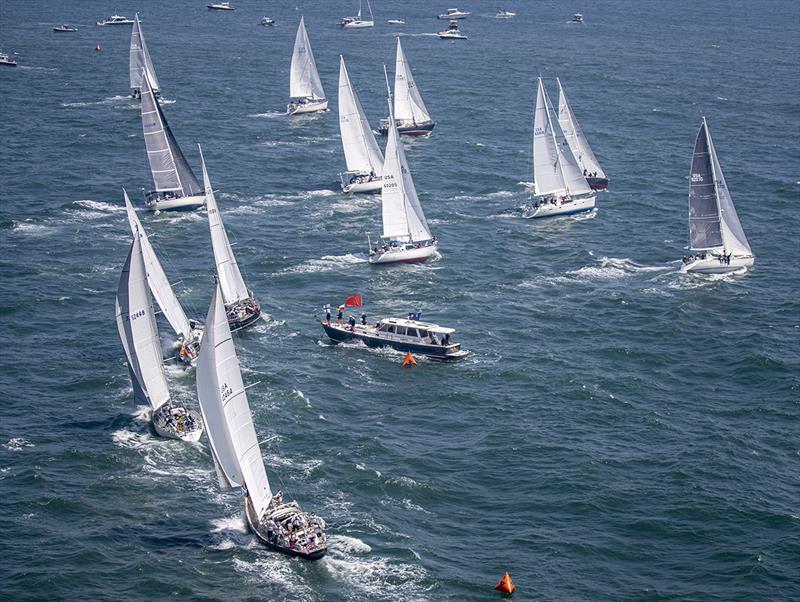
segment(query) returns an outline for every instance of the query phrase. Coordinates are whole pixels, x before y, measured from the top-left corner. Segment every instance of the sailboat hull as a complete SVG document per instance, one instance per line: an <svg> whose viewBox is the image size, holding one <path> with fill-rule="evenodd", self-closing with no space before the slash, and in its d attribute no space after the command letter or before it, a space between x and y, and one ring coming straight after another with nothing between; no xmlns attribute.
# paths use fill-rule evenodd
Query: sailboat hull
<svg viewBox="0 0 800 602"><path fill-rule="evenodd" d="M342 24L342 27L346 29L353 29L374 27L374 21L349 21Z"/></svg>
<svg viewBox="0 0 800 602"><path fill-rule="evenodd" d="M246 309L240 312L229 312L228 317L228 323L231 331L234 332L251 326L257 322L261 315L261 309L257 302L253 299L253 305L248 306Z"/></svg>
<svg viewBox="0 0 800 602"><path fill-rule="evenodd" d="M199 195L175 198L167 198L151 196L148 195L145 202L146 206L152 211L188 211L195 210L205 205L206 201L205 195Z"/></svg>
<svg viewBox="0 0 800 602"><path fill-rule="evenodd" d="M252 503L249 497L245 494L245 512L248 524L252 532L265 547L284 554L308 560L318 560L325 556L327 552L327 546L318 548L310 552L306 552L298 549L278 545L268 539L266 530L256 517Z"/></svg>
<svg viewBox="0 0 800 602"><path fill-rule="evenodd" d="M198 442L203 432L203 421L201 416L197 411L184 408L179 408L184 412L190 416L198 426L190 431L179 427L177 422L168 420L168 413L174 408L163 406L153 413L152 422L156 433L162 437L167 438L175 439L188 442Z"/></svg>
<svg viewBox="0 0 800 602"><path fill-rule="evenodd" d="M372 180L359 182L357 181L350 182L351 178L365 175L352 172L345 172L340 174L341 187L344 193L369 193L381 191L383 184L382 178L376 178Z"/></svg>
<svg viewBox="0 0 800 602"><path fill-rule="evenodd" d="M684 263L681 268L682 273L720 274L729 273L753 266L755 261L753 256L738 256L731 257L730 262L724 262L720 256L707 256L707 258Z"/></svg>
<svg viewBox="0 0 800 602"><path fill-rule="evenodd" d="M430 245L424 246L400 249L393 249L383 252L378 252L370 255L369 262L373 264L406 263L423 263L436 254L437 250L437 246L435 243Z"/></svg>
<svg viewBox="0 0 800 602"><path fill-rule="evenodd" d="M593 177L587 177L586 179L589 185L592 190L603 191L608 189L609 183L609 178Z"/></svg>
<svg viewBox="0 0 800 602"><path fill-rule="evenodd" d="M291 116L328 110L328 100L326 99L321 101L311 101L307 103L291 103L287 104L287 114Z"/></svg>
<svg viewBox="0 0 800 602"><path fill-rule="evenodd" d="M416 137L427 137L431 136L436 123L432 121L427 123L421 124L402 125L400 124L397 125L398 133L401 135ZM383 136L387 136L389 127L388 124L388 120L382 120L380 125L379 134Z"/></svg>
<svg viewBox="0 0 800 602"><path fill-rule="evenodd" d="M523 211L523 216L530 219L572 215L579 213L590 211L595 208L596 202L596 197L592 196L587 198L576 199L562 203L556 202L557 203L539 201L539 204Z"/></svg>

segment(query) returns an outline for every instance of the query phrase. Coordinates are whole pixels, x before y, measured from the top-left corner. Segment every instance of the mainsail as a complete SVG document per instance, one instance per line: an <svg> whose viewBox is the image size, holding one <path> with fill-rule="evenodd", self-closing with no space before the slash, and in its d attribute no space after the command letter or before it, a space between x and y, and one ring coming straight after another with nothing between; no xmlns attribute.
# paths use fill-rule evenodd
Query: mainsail
<svg viewBox="0 0 800 602"><path fill-rule="evenodd" d="M382 176L384 159L373 132L369 125L360 102L350 80L343 58L340 54L339 91L338 100L341 137L348 171L369 173L373 172L378 176Z"/></svg>
<svg viewBox="0 0 800 602"><path fill-rule="evenodd" d="M147 403L155 410L168 401L170 397L163 366L160 344L152 302L148 288L140 238L135 236L124 266L118 288L116 300L116 319L119 333L126 355L136 401Z"/></svg>
<svg viewBox="0 0 800 602"><path fill-rule="evenodd" d="M325 99L325 94L320 79L304 23L305 18L301 17L294 46L291 64L290 81L290 98L309 98L317 100Z"/></svg>
<svg viewBox="0 0 800 602"><path fill-rule="evenodd" d="M175 333L183 337L185 341L190 341L192 329L184 311L173 291L171 286L150 242L148 237L129 199L127 192L123 189L128 219L133 235L139 237L149 287L152 294Z"/></svg>
<svg viewBox="0 0 800 602"><path fill-rule="evenodd" d="M421 241L430 240L432 236L419 201L407 162L390 106L390 122L383 171L382 205L383 237L401 240Z"/></svg>
<svg viewBox="0 0 800 602"><path fill-rule="evenodd" d="M143 69L147 71L152 90L156 94L160 91L159 84L153 67L140 24L137 12L132 27L129 58L129 69L130 87L132 91L140 91L142 87L142 73Z"/></svg>
<svg viewBox="0 0 800 602"><path fill-rule="evenodd" d="M239 269L220 214L211 185L202 153L200 148L201 162L207 209L212 245L219 281L222 291L222 296L226 305L249 298L250 296Z"/></svg>
<svg viewBox="0 0 800 602"><path fill-rule="evenodd" d="M197 392L215 465L220 482L225 487L245 487L258 517L262 516L271 501L272 496L249 406L234 345L226 316L221 289L217 286L214 293L208 313L203 345L200 352L197 369Z"/></svg>
<svg viewBox="0 0 800 602"><path fill-rule="evenodd" d="M203 193L200 184L188 164L178 144L154 95L147 70L142 69L141 114L144 135L150 167L156 191L161 192L172 192L181 197L194 196Z"/></svg>
<svg viewBox="0 0 800 602"><path fill-rule="evenodd" d="M606 177L587 141L578 122L575 117L568 102L560 81L557 77L559 92L559 106L558 110L559 120L559 124L562 130L570 148L580 168L588 173L596 173L597 177L602 178Z"/></svg>
<svg viewBox="0 0 800 602"><path fill-rule="evenodd" d="M410 68L401 45L399 36L397 42L394 91L394 110L395 118L402 121L409 121L419 124L431 121L431 118L423 101L415 82Z"/></svg>

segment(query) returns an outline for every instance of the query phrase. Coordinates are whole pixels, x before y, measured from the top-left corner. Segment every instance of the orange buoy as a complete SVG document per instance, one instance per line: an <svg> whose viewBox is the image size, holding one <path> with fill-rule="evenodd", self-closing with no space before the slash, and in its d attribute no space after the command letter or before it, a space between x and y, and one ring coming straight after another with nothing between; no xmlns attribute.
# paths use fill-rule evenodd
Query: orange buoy
<svg viewBox="0 0 800 602"><path fill-rule="evenodd" d="M403 367L412 366L416 366L417 363L410 352L408 352L402 364Z"/></svg>
<svg viewBox="0 0 800 602"><path fill-rule="evenodd" d="M95 48L95 51L101 51L101 45L98 43Z"/></svg>
<svg viewBox="0 0 800 602"><path fill-rule="evenodd" d="M511 594L515 591L516 585L512 581L508 572L505 572L504 576L501 578L500 582L496 585L494 589L500 591L504 593Z"/></svg>

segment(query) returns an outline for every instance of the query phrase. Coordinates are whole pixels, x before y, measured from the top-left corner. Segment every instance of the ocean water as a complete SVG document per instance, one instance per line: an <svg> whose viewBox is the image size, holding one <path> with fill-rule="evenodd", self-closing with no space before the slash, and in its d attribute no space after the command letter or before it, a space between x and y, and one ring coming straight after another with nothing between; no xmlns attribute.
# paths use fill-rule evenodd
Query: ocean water
<svg viewBox="0 0 800 602"><path fill-rule="evenodd" d="M0 4L0 48L17 54L17 69L0 68L0 392L0 595L1 599L494 600L492 588L506 569L519 586L515 600L787 600L800 598L800 291L798 216L800 196L800 4L789 0L562 3L510 0L501 6L519 12L515 20L494 19L495 4L464 0L466 42L441 42L435 14L448 6L415 0L375 3L375 29L342 32L335 21L357 9L353 1L282 4L234 0L235 13L209 13L202 2L55 2L6 0ZM130 240L120 192L124 186L140 208L149 177L138 111L126 98L129 27L94 27L96 19L138 11L166 101L164 111L191 164L198 170L200 142L244 277L262 301L266 319L235 339L252 407L270 479L329 522L330 552L321 562L306 563L267 551L246 531L239 494L218 491L206 442L188 445L155 437L144 408L135 406L114 319L114 294ZM367 234L380 231L379 197L341 195L335 181L344 166L335 111L339 52L343 55L372 124L386 113L382 63L392 66L398 32L436 126L433 138L407 142L408 159L425 211L441 243L441 258L426 265L377 269L365 262ZM520 219L531 174L531 117L539 73L554 97L557 75L612 185L593 214L548 221ZM727 181L758 262L750 273L687 278L677 273L685 246L689 162L701 114L707 115ZM425 319L453 327L470 356L456 364L421 361L415 369L401 369L402 354L327 344L312 312L360 292L370 319L421 309ZM189 314L204 317L211 294L213 266L205 212L154 215L141 211L141 217ZM333 111L294 121L284 117L291 47L302 12ZM176 399L196 405L195 374L170 364L167 374ZM76 34L53 34L51 27L65 21L80 27ZM586 14L584 27L566 24L578 8ZM265 13L278 21L273 29L256 25ZM387 18L406 19L403 28L386 25Z"/></svg>

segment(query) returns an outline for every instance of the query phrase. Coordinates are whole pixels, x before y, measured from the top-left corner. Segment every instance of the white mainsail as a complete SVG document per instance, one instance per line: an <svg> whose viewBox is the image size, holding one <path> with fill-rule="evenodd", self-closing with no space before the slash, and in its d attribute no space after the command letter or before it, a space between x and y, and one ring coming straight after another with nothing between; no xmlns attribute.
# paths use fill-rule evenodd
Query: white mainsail
<svg viewBox="0 0 800 602"><path fill-rule="evenodd" d="M126 355L131 376L135 399L140 402L147 401L154 411L167 402L170 396L164 371L160 344L152 302L146 280L146 273L140 238L135 236L122 271L116 298L116 319L119 333Z"/></svg>
<svg viewBox="0 0 800 602"><path fill-rule="evenodd" d="M139 91L142 87L142 69L146 70L149 77L151 87L154 93L158 93L160 88L141 28L137 12L132 27L129 58L129 71L130 87L132 91Z"/></svg>
<svg viewBox="0 0 800 602"><path fill-rule="evenodd" d="M409 65L401 45L399 36L397 40L395 73L394 92L394 118L403 121L409 121L419 124L431 121L431 118L418 90Z"/></svg>
<svg viewBox="0 0 800 602"><path fill-rule="evenodd" d="M384 159L373 132L369 125L360 102L351 81L343 58L340 54L339 90L338 101L340 129L341 137L348 171L369 173L373 172L378 176L382 176Z"/></svg>
<svg viewBox="0 0 800 602"><path fill-rule="evenodd" d="M291 64L290 81L290 98L309 98L317 100L322 100L326 98L320 79L304 23L305 18L301 17L294 46Z"/></svg>
<svg viewBox="0 0 800 602"><path fill-rule="evenodd" d="M387 144L383 170L382 207L383 229L383 237L401 240L421 241L430 240L432 236L419 201L396 126L390 107L390 120Z"/></svg>
<svg viewBox="0 0 800 602"><path fill-rule="evenodd" d="M129 224L134 237L138 234L140 240L143 258L146 270L147 281L152 294L175 333L183 337L185 341L191 340L192 330L187 317L183 309L174 293L170 284L145 231L129 199L127 192L123 189L124 197Z"/></svg>
<svg viewBox="0 0 800 602"><path fill-rule="evenodd" d="M588 173L596 173L597 177L605 178L606 176L598 162L585 137L579 124L576 119L568 102L559 78L557 78L559 90L559 106L558 110L559 120L559 124L571 150L580 168Z"/></svg>
<svg viewBox="0 0 800 602"><path fill-rule="evenodd" d="M197 370L197 393L218 477L223 488L245 487L258 517L262 516L271 501L272 496L242 378L239 364L227 319L221 289L216 286L207 317L204 342L199 355Z"/></svg>
<svg viewBox="0 0 800 602"><path fill-rule="evenodd" d="M202 149L200 149L201 162L211 240L218 276L223 298L226 305L249 298L250 295L244 282L229 241L213 192L202 153Z"/></svg>

